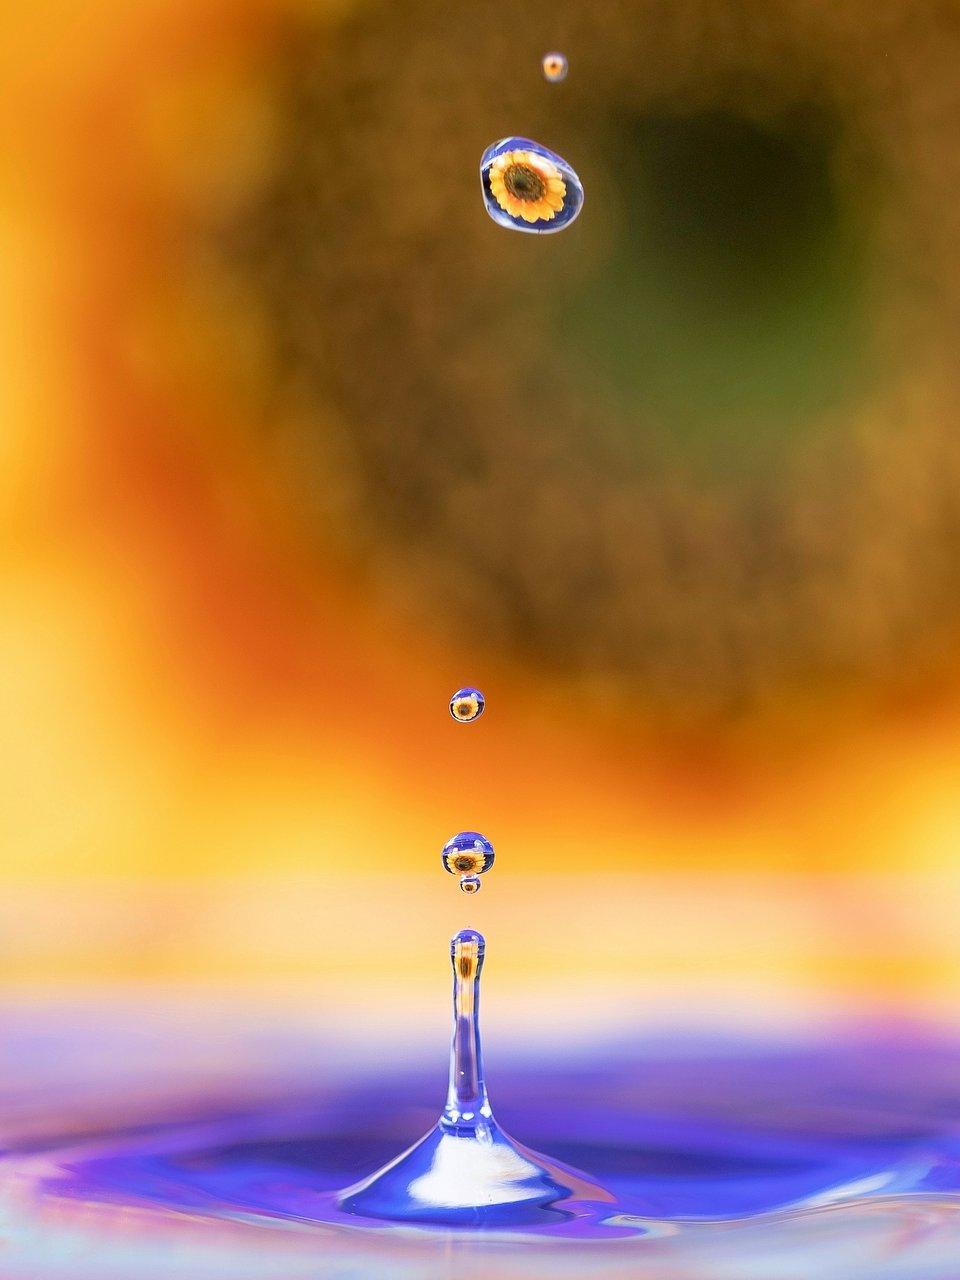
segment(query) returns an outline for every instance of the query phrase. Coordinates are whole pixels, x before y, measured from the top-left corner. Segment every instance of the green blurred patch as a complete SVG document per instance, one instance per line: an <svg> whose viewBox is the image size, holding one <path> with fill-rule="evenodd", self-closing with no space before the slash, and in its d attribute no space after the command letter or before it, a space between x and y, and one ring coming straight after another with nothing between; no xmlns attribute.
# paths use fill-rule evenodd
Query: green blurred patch
<svg viewBox="0 0 960 1280"><path fill-rule="evenodd" d="M822 413L858 393L863 368L865 271L855 229L844 214L834 178L830 123L825 118L793 120L775 128L723 111L691 115L618 116L604 136L603 155L613 209L594 201L588 212L605 220L606 250L596 272L577 281L554 312L557 340L575 376L588 374L613 411L604 419L621 436L658 425L678 442L746 452L788 440Z"/></svg>

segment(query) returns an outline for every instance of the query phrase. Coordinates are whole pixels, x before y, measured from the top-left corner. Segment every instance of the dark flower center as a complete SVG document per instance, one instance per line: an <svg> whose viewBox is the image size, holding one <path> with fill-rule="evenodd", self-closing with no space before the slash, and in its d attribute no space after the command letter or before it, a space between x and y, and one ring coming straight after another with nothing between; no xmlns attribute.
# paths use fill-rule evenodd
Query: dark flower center
<svg viewBox="0 0 960 1280"><path fill-rule="evenodd" d="M453 860L456 871L465 872L469 871L473 868L474 860L472 856L460 856Z"/></svg>
<svg viewBox="0 0 960 1280"><path fill-rule="evenodd" d="M512 163L505 171L503 177L504 184L508 192L517 199L526 202L535 202L544 196L546 189L546 185L542 177L530 165L519 163Z"/></svg>

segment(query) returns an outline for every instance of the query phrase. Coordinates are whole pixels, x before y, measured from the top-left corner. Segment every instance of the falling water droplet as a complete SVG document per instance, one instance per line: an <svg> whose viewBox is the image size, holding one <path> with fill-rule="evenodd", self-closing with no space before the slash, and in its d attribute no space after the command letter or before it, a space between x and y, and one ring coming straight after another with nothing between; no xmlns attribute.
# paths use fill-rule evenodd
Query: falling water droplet
<svg viewBox="0 0 960 1280"><path fill-rule="evenodd" d="M469 723L478 719L483 713L485 709L485 696L479 689L469 686L457 690L450 699L449 707L452 718L461 723Z"/></svg>
<svg viewBox="0 0 960 1280"><path fill-rule="evenodd" d="M552 51L544 55L542 62L542 68L544 76L551 83L561 82L566 78L568 71L568 60L562 52Z"/></svg>
<svg viewBox="0 0 960 1280"><path fill-rule="evenodd" d="M481 878L477 875L466 875L460 877L460 888L464 893L473 894L478 892L482 886Z"/></svg>
<svg viewBox="0 0 960 1280"><path fill-rule="evenodd" d="M448 840L441 851L442 864L448 873L462 877L479 877L491 868L495 859L495 852L492 843L483 835L474 831L462 831ZM466 892L476 892L473 888Z"/></svg>
<svg viewBox="0 0 960 1280"><path fill-rule="evenodd" d="M481 158L480 173L484 203L489 216L500 225L520 231L543 234L562 230L578 216L583 204L583 188L577 174L563 158L536 142L522 137L508 137L488 147Z"/></svg>

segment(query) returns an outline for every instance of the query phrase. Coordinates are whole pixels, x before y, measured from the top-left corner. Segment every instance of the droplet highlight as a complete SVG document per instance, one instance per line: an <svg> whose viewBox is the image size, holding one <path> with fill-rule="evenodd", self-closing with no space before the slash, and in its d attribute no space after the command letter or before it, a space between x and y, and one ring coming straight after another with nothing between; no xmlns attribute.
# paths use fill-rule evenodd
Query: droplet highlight
<svg viewBox="0 0 960 1280"><path fill-rule="evenodd" d="M555 83L561 82L566 78L568 71L568 60L562 52L552 51L545 54L542 60L542 69L544 77L548 82Z"/></svg>
<svg viewBox="0 0 960 1280"><path fill-rule="evenodd" d="M481 158L480 173L484 205L489 216L500 225L515 230L537 234L547 234L559 231L570 225L580 213L584 197L582 183L573 168L558 154L530 139L510 136L488 147Z"/></svg>
<svg viewBox="0 0 960 1280"><path fill-rule="evenodd" d="M450 699L449 707L451 718L460 723L470 723L478 719L483 713L485 709L485 696L479 689L469 686L457 690Z"/></svg>
<svg viewBox="0 0 960 1280"><path fill-rule="evenodd" d="M494 846L484 835L474 831L463 831L450 838L443 847L441 854L442 865L447 872L458 877L477 878L488 871L493 865L495 858ZM466 892L475 892L475 889L467 889Z"/></svg>

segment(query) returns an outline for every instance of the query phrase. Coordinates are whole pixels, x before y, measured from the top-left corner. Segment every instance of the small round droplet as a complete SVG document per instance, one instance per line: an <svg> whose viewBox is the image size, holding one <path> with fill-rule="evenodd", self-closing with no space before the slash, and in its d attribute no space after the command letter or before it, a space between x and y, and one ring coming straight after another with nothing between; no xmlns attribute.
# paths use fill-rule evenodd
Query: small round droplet
<svg viewBox="0 0 960 1280"><path fill-rule="evenodd" d="M464 893L473 894L479 892L482 886L482 883L479 875L466 875L460 877L460 888Z"/></svg>
<svg viewBox="0 0 960 1280"><path fill-rule="evenodd" d="M568 72L568 60L562 52L552 51L544 55L542 62L542 68L545 79L552 83L562 82L566 77Z"/></svg>
<svg viewBox="0 0 960 1280"><path fill-rule="evenodd" d="M463 831L454 836L442 847L441 858L444 869L449 873L464 878L474 878L483 874L491 868L495 859L494 847L490 841L480 833L472 831ZM467 892L476 891L467 888Z"/></svg>
<svg viewBox="0 0 960 1280"><path fill-rule="evenodd" d="M500 225L523 232L545 234L562 230L578 216L583 204L583 188L577 174L563 158L536 142L522 137L507 137L488 147L481 158L480 171L483 200L488 215Z"/></svg>
<svg viewBox="0 0 960 1280"><path fill-rule="evenodd" d="M483 714L485 707L485 697L479 689L472 687L465 687L456 691L450 700L449 707L452 718L461 723L469 723L475 721Z"/></svg>

